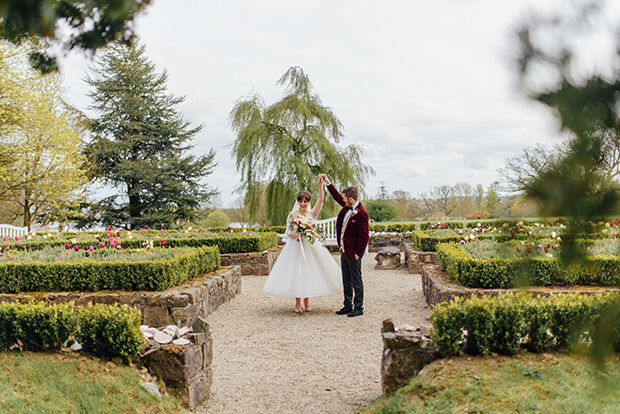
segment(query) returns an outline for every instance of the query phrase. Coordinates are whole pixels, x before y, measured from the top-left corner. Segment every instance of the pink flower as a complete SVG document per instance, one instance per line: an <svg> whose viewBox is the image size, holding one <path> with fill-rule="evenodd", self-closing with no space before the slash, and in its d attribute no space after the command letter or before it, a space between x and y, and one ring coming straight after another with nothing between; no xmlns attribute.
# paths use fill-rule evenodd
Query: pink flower
<svg viewBox="0 0 620 414"><path fill-rule="evenodd" d="M116 246L116 244L114 240L110 240L109 245L110 243L111 248L112 247Z"/></svg>
<svg viewBox="0 0 620 414"><path fill-rule="evenodd" d="M95 247L93 246L89 246L89 251L91 251L91 252L95 250Z"/></svg>
<svg viewBox="0 0 620 414"><path fill-rule="evenodd" d="M612 231L612 235L615 237L617 234L617 233L615 230L613 233Z"/></svg>
<svg viewBox="0 0 620 414"><path fill-rule="evenodd" d="M119 245L115 247L117 248L115 249L120 250L121 249L121 245Z"/></svg>
<svg viewBox="0 0 620 414"><path fill-rule="evenodd" d="M121 237L119 236L121 235L119 231L117 231L116 234L117 237Z"/></svg>
<svg viewBox="0 0 620 414"><path fill-rule="evenodd" d="M147 229L150 227L148 225L144 225L144 228Z"/></svg>
<svg viewBox="0 0 620 414"><path fill-rule="evenodd" d="M70 248L70 244L69 243L65 243L64 246L67 250L68 249Z"/></svg>
<svg viewBox="0 0 620 414"><path fill-rule="evenodd" d="M11 258L11 257L10 253L7 253L6 256L7 258Z"/></svg>
<svg viewBox="0 0 620 414"><path fill-rule="evenodd" d="M166 240L160 240L160 245L163 246L166 244Z"/></svg>
<svg viewBox="0 0 620 414"><path fill-rule="evenodd" d="M164 224L161 224L161 228L163 229L164 228Z"/></svg>
<svg viewBox="0 0 620 414"><path fill-rule="evenodd" d="M464 240L460 240L460 244L463 245L465 244L465 241Z"/></svg>
<svg viewBox="0 0 620 414"><path fill-rule="evenodd" d="M101 247L105 247L105 243L103 241L98 244L100 248Z"/></svg>
<svg viewBox="0 0 620 414"><path fill-rule="evenodd" d="M15 236L15 240L18 241L19 241L19 236Z"/></svg>
<svg viewBox="0 0 620 414"><path fill-rule="evenodd" d="M80 246L76 245L75 247L74 245L74 249L76 252L80 250Z"/></svg>
<svg viewBox="0 0 620 414"><path fill-rule="evenodd" d="M112 229L112 227L107 227L106 229L107 231L111 231Z"/></svg>
<svg viewBox="0 0 620 414"><path fill-rule="evenodd" d="M7 241L7 237L5 235L2 239L3 241Z"/></svg>

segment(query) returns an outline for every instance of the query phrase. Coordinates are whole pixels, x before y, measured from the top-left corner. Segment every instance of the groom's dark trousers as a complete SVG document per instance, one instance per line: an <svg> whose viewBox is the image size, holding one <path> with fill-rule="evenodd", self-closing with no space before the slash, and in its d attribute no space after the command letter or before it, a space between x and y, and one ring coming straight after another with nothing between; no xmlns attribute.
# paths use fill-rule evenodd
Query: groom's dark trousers
<svg viewBox="0 0 620 414"><path fill-rule="evenodd" d="M360 258L356 260L349 260L343 252L341 258L342 278L344 294L344 307L351 308L352 303L355 310L363 310L363 306L364 292L362 278L361 267L362 259Z"/></svg>

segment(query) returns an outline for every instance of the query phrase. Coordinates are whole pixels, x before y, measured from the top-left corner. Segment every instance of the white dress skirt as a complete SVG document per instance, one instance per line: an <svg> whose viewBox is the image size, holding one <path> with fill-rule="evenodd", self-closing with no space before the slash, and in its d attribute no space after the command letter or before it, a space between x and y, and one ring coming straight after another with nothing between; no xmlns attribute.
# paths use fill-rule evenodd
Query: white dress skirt
<svg viewBox="0 0 620 414"><path fill-rule="evenodd" d="M276 262L273 267L263 288L265 292L284 297L300 297L300 298L321 296L342 291L342 279L340 267L326 248L318 241L313 244L305 240L300 242L296 239L289 239L283 248Z"/></svg>

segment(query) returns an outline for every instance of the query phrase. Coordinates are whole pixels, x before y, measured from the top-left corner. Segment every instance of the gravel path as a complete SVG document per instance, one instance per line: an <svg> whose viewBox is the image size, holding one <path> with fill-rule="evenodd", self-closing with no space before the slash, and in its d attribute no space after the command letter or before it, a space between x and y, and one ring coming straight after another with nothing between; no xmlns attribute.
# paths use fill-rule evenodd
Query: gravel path
<svg viewBox="0 0 620 414"><path fill-rule="evenodd" d="M357 411L381 395L380 366L383 347L380 333L383 319L392 318L396 324L415 325L428 322L429 309L424 300L419 275L408 274L406 270L375 270L374 252L363 259L363 276L365 287L364 316L350 318L334 314L342 306L342 294L337 294L311 299L312 313L294 314L294 300L270 295L261 291L267 276L243 276L241 294L215 311L208 319L213 335L213 382L211 399L197 412L208 414L244 413L349 413Z"/></svg>

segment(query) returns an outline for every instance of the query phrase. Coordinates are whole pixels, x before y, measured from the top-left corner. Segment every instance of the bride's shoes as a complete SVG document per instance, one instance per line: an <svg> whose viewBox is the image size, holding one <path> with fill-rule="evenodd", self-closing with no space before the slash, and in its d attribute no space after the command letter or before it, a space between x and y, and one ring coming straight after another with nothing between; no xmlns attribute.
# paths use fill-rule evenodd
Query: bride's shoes
<svg viewBox="0 0 620 414"><path fill-rule="evenodd" d="M306 312L311 312L312 308L310 306L306 306L305 309Z"/></svg>
<svg viewBox="0 0 620 414"><path fill-rule="evenodd" d="M299 308L301 309L297 309L293 310L296 311L294 312L299 314L303 313L303 309Z"/></svg>

